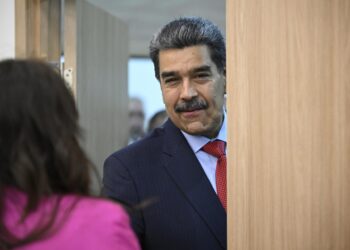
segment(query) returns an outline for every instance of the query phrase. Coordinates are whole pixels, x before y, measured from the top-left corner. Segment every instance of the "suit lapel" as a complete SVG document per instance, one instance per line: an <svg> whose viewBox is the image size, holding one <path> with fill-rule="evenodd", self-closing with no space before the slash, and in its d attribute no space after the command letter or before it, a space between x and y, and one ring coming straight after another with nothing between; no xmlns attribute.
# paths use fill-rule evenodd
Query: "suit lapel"
<svg viewBox="0 0 350 250"><path fill-rule="evenodd" d="M165 168L184 195L208 226L213 234L224 248L226 247L226 213L195 155L179 129L175 127L169 119L164 126L165 132L165 141L163 149Z"/></svg>

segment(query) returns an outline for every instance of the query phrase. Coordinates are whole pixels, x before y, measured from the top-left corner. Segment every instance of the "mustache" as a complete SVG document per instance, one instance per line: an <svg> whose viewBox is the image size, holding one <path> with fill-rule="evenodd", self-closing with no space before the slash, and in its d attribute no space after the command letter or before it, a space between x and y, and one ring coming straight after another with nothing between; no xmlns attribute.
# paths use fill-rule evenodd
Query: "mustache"
<svg viewBox="0 0 350 250"><path fill-rule="evenodd" d="M191 100L186 102L178 103L175 107L175 111L178 112L189 112L194 110L203 109L204 109L208 108L208 103L203 100L193 99Z"/></svg>

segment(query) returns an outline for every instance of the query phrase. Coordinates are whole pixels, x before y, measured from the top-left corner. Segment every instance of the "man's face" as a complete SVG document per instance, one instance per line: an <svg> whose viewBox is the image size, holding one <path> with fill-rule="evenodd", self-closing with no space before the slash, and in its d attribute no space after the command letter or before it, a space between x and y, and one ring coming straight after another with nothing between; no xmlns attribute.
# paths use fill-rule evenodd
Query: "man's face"
<svg viewBox="0 0 350 250"><path fill-rule="evenodd" d="M223 109L226 81L224 73L219 73L217 67L211 59L209 49L205 44L196 46L186 47L182 49L168 49L159 52L159 66L161 87L163 98L169 117L178 128L192 135L202 135L211 138L215 137L220 129L223 117Z"/></svg>

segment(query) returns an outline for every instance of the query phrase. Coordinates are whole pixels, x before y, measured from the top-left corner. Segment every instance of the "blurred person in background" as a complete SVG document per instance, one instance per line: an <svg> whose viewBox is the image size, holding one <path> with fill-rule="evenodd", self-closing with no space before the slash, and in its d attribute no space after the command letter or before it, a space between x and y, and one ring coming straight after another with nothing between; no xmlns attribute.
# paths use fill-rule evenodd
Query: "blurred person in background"
<svg viewBox="0 0 350 250"><path fill-rule="evenodd" d="M157 112L150 118L148 125L147 131L148 133L155 129L156 128L162 126L166 120L167 120L168 116L166 112L166 110L161 110Z"/></svg>
<svg viewBox="0 0 350 250"><path fill-rule="evenodd" d="M75 249L114 249L135 250L139 249L138 242L129 224L129 219L122 207L114 202L90 196L90 176L93 166L79 144L79 138L78 115L73 97L59 74L48 65L42 62L25 60L5 60L0 63L0 243L0 249L24 249L28 250L47 249L62 249L66 250Z"/></svg>
<svg viewBox="0 0 350 250"><path fill-rule="evenodd" d="M130 144L144 137L145 132L144 131L144 124L145 116L144 112L143 103L141 99L137 97L131 97L129 100L129 139L128 144Z"/></svg>

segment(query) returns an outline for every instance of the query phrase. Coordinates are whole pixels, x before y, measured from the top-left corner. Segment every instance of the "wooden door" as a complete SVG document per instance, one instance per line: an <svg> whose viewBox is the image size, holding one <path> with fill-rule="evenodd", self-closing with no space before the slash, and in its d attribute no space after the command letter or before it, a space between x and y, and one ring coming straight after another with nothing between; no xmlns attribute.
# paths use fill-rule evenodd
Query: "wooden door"
<svg viewBox="0 0 350 250"><path fill-rule="evenodd" d="M229 249L250 250L291 250L350 249L350 0L295 0L291 1L271 0L227 0L227 30L228 112L229 119L228 146L228 183L229 195L228 221Z"/></svg>

